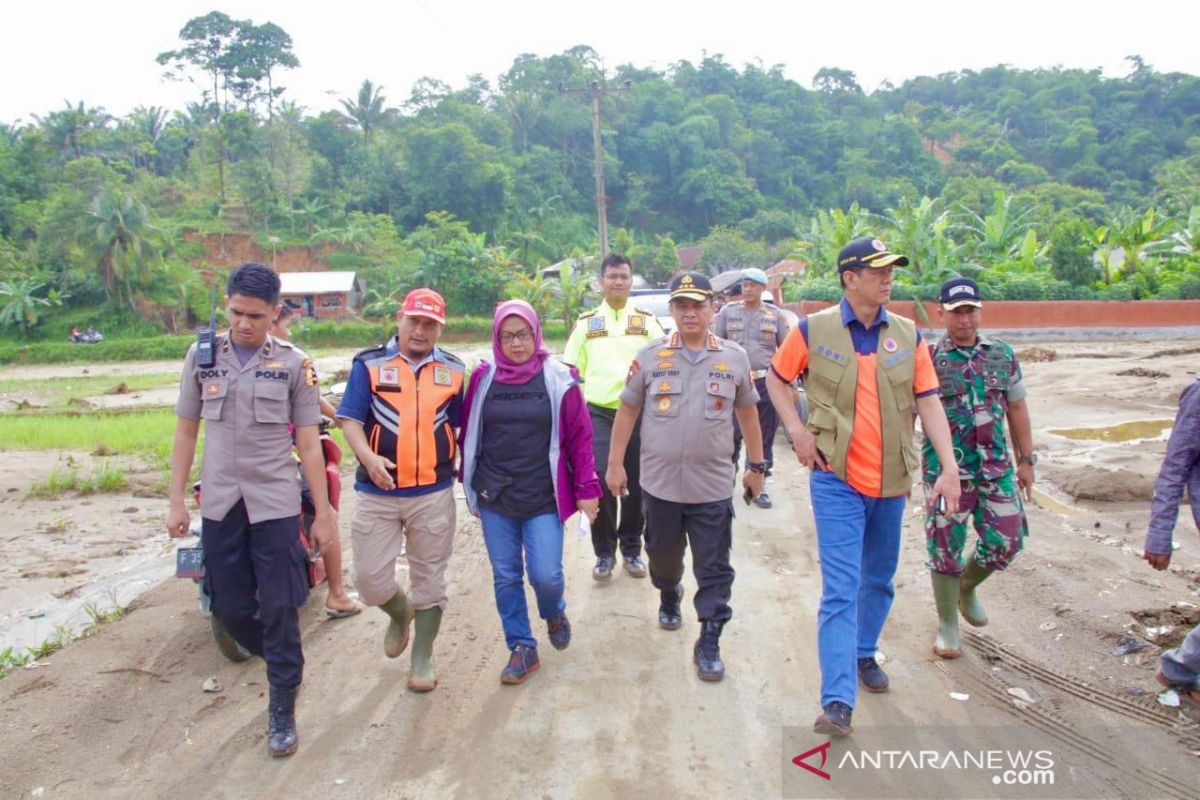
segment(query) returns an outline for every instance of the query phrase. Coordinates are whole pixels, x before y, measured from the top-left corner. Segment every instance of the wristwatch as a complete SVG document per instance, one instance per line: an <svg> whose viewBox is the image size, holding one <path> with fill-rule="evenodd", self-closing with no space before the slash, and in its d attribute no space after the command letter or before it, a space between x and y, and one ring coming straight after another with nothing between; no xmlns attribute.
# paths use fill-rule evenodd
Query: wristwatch
<svg viewBox="0 0 1200 800"><path fill-rule="evenodd" d="M1030 453L1032 454L1020 456L1017 464L1023 464L1036 465L1038 461L1038 457L1036 453Z"/></svg>
<svg viewBox="0 0 1200 800"><path fill-rule="evenodd" d="M749 472L764 474L767 472L767 463L765 462L748 462L746 467Z"/></svg>

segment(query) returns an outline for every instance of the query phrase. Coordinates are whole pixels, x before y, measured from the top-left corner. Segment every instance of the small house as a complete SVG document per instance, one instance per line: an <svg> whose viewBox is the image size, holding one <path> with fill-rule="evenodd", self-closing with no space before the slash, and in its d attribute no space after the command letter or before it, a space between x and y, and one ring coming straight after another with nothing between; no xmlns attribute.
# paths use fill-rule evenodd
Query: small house
<svg viewBox="0 0 1200 800"><path fill-rule="evenodd" d="M354 271L321 271L317 272L280 272L281 285L281 302L286 303L300 316L320 319L341 318L357 312L363 301L363 284Z"/></svg>

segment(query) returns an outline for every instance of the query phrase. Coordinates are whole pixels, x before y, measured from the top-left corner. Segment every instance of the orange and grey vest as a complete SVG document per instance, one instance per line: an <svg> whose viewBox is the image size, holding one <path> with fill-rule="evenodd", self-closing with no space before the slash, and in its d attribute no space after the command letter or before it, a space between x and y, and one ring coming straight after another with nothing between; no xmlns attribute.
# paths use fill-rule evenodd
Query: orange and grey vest
<svg viewBox="0 0 1200 800"><path fill-rule="evenodd" d="M393 476L397 488L402 490L431 486L453 480L455 475L456 439L455 429L458 425L464 385L465 366L460 359L440 349L435 350L433 360L425 362L416 373L400 353L389 354L384 346L361 351L355 358L367 369L370 385L371 400L364 431L372 451L387 458L397 464ZM360 464L355 477L360 482L371 482L368 472Z"/></svg>
<svg viewBox="0 0 1200 800"><path fill-rule="evenodd" d="M847 457L855 423L855 403L858 373L858 362L850 332L842 320L840 304L807 317L809 361L804 383L810 407L808 426L816 438L817 446L829 461L829 465L842 480L846 480ZM880 414L882 450L882 496L889 497L907 493L912 487L912 473L918 464L914 438L914 396L916 329L912 321L894 314L888 314L888 332L899 344L896 354L878 353L876 375Z"/></svg>

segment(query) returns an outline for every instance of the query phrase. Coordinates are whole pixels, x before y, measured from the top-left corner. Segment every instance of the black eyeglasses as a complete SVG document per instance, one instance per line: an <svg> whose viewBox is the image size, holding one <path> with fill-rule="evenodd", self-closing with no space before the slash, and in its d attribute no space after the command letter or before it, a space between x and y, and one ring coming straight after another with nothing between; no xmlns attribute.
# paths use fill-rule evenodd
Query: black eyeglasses
<svg viewBox="0 0 1200 800"><path fill-rule="evenodd" d="M514 333L502 332L500 335L500 341L504 344L510 344L514 341L527 342L533 338L533 331L528 327Z"/></svg>

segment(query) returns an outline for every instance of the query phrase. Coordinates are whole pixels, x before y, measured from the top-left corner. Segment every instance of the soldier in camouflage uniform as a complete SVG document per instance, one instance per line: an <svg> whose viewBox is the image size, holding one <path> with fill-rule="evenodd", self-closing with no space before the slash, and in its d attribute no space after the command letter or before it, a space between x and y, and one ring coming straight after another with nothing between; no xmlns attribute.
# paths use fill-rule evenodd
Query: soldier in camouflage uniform
<svg viewBox="0 0 1200 800"><path fill-rule="evenodd" d="M939 631L932 651L943 659L961 656L958 626L958 611L973 627L987 625L987 615L976 594L976 587L994 571L1004 569L1022 548L1028 527L1019 489L1030 499L1037 456L1032 452L1032 434L1021 370L1010 345L978 334L982 303L977 284L968 278L954 278L941 286L941 317L947 333L930 351L939 380L941 397L951 429L963 489L957 513L946 515L936 508L927 508L925 527L931 577L939 616ZM938 457L928 441L923 451L923 480L928 498L939 471ZM973 524L979 538L970 562L965 564L964 553L968 525ZM1011 426L1017 466L1010 460L1005 423Z"/></svg>

